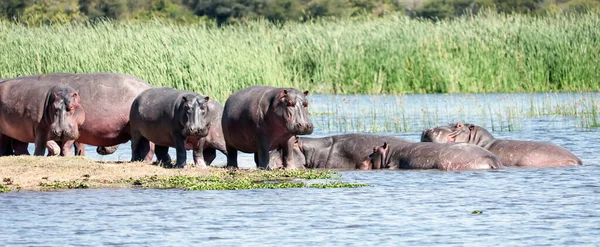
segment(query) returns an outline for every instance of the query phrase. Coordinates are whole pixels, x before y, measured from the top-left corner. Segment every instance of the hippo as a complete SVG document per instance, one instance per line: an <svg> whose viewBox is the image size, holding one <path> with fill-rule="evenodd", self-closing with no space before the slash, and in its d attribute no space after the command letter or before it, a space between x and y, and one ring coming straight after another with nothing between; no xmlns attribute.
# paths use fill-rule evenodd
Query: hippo
<svg viewBox="0 0 600 247"><path fill-rule="evenodd" d="M131 104L137 95L146 89L150 88L153 86L138 78L129 75L114 73L91 73L87 74L67 73L56 73L52 74L47 74L17 77L10 79L3 79L7 82L20 83L36 83L44 81L70 86L77 91L80 97L80 105L87 111L85 122L79 128L79 137L76 141L80 144L86 144L97 146L112 146L124 143L130 140L129 128L129 115ZM72 155L73 141L66 141L61 143L62 151L63 155ZM57 144L48 143L48 146L51 147ZM79 150L83 150L83 146L81 145Z"/></svg>
<svg viewBox="0 0 600 247"><path fill-rule="evenodd" d="M386 168L393 169L437 169L446 171L459 170L484 170L501 168L502 164L498 157L486 150L476 145L465 143L456 143L446 144L426 142L416 143L410 143L403 145L393 146L384 141L383 145L374 147L367 164L370 163L370 169L382 169ZM368 164L366 169L369 169Z"/></svg>
<svg viewBox="0 0 600 247"><path fill-rule="evenodd" d="M48 140L63 141L76 140L80 135L79 127L86 121L85 107L80 104L80 95L75 89L69 86L48 81L20 81L7 80L0 83L0 133L24 143L35 143L35 150L34 155L44 155ZM2 137L3 141L6 144L6 137ZM4 151L9 148L3 147Z"/></svg>
<svg viewBox="0 0 600 247"><path fill-rule="evenodd" d="M198 166L205 166L200 157L206 141L201 140L209 134L210 123L217 114L209 113L213 110L208 107L209 97L193 92L165 87L147 89L138 95L132 103L130 115L130 126L132 154L132 161L141 161L146 157L149 149L149 141L155 143L155 153L160 164L171 164L171 159L168 153L168 147L175 147L177 154L176 167L181 168L185 167L187 157L186 150L193 149L193 155L194 163Z"/></svg>
<svg viewBox="0 0 600 247"><path fill-rule="evenodd" d="M269 169L269 151L282 148L283 166L288 169L294 169L293 156L289 154L293 147L294 142L292 138L296 135L304 135L313 133L313 126L308 116L308 102L306 98L308 91L302 92L293 88L280 88L268 86L251 86L233 93L226 101L223 112L222 121L222 128L225 140L227 153L227 167L238 168L237 157L238 150L247 153L254 153L254 159L258 169Z"/></svg>
<svg viewBox="0 0 600 247"><path fill-rule="evenodd" d="M299 137L297 136L293 138L293 147L291 154L293 161L297 166L297 168L324 169L366 169L367 166L365 162L370 154L373 146L378 145L383 141L400 145L410 142L401 138L396 137L367 134L361 134L353 133L316 138L306 137ZM277 169L284 168L282 162L281 154L282 149L279 149L270 153L269 169Z"/></svg>
<svg viewBox="0 0 600 247"><path fill-rule="evenodd" d="M413 163L409 166L398 168L405 169L412 167L424 169L429 166L429 169L438 168L428 164L429 160L420 158L415 155L423 155L430 159L432 158L432 154L426 154L430 152L436 153L440 156L435 158L447 160L456 159L450 151L457 150L467 158L479 157L480 152L482 157L491 156L490 161L486 162L482 162L482 170L487 163L490 170L500 166L493 162L495 156L489 152L474 145L470 145L464 148L446 148L442 145L435 144L431 145L422 145L422 143L414 143L398 137L376 135L370 134L343 134L319 138L301 137L297 137L294 144L293 154L294 162L302 165L306 168L337 169L380 169L394 167L390 165L381 167L373 165L370 157L373 153L373 148L383 142L398 149L403 148L406 153L402 157ZM281 152L279 150L271 153L270 165L272 169L281 168ZM466 153L472 150L478 155L474 156ZM394 153L394 158L398 155ZM437 148L441 150L433 150Z"/></svg>
<svg viewBox="0 0 600 247"><path fill-rule="evenodd" d="M529 167L542 167L573 166L582 165L582 161L576 156L565 148L546 142L511 140L503 140L495 139L485 128L472 124L464 123L460 123L423 130L421 138L421 142L431 142L444 143L463 142L477 145L486 149L498 156L504 166Z"/></svg>

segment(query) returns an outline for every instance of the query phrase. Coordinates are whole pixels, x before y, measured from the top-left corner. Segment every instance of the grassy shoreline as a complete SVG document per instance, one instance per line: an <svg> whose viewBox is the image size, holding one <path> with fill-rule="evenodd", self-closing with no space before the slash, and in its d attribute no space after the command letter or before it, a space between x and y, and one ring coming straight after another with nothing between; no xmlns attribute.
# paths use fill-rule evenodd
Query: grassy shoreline
<svg viewBox="0 0 600 247"><path fill-rule="evenodd" d="M45 157L23 156L0 157L0 192L19 191L50 191L68 189L108 188L148 188L198 190L227 190L250 189L303 188L346 188L368 186L364 184L342 182L340 177L334 172L322 170L272 171L250 170L230 170L222 168L216 168L200 169L196 168L176 169L168 169L154 165L145 164L140 162L104 162L96 161L83 157ZM309 182L310 179L317 182Z"/></svg>
<svg viewBox="0 0 600 247"><path fill-rule="evenodd" d="M576 91L599 91L598 79L600 72L600 14L591 12L585 14L538 17L533 16L488 14L476 17L434 22L414 20L400 15L374 19L323 21L311 23L290 23L281 27L265 22L252 22L220 28L210 28L201 24L179 25L162 21L136 22L106 22L93 25L80 24L31 27L0 21L0 77L57 72L119 72L135 75L156 85L193 90L223 101L234 91L255 84L296 87L324 94L434 93Z"/></svg>

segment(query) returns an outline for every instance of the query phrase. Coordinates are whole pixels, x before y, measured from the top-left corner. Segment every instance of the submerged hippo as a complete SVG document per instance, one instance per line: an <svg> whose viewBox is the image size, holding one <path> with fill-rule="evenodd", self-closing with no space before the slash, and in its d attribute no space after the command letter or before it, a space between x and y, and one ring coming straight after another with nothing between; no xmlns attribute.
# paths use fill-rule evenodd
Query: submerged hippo
<svg viewBox="0 0 600 247"><path fill-rule="evenodd" d="M4 82L33 84L45 81L57 84L58 83L69 86L77 91L80 97L80 105L87 111L85 122L79 128L79 137L77 140L80 144L88 144L98 146L112 146L124 143L130 140L129 128L129 115L131 104L137 95L144 90L153 86L138 78L128 75L113 73L94 73L88 74L56 73L54 74L48 74L20 77L9 79ZM73 141L66 141L61 143L61 153L68 155L72 154ZM47 145L51 147L56 144L51 143ZM83 145L81 145L81 150L83 150ZM113 151L117 149L114 146Z"/></svg>
<svg viewBox="0 0 600 247"><path fill-rule="evenodd" d="M302 137L297 137L293 151L294 162L301 164L308 168L345 169L378 169L389 168L412 169L438 169L437 165L440 160L449 162L443 164L456 164L466 159L478 159L474 164L481 164L481 166L473 165L473 169L488 169L499 168L498 163L494 163L495 156L489 152L474 145L463 147L450 148L445 145L435 144L431 145L419 143L413 143L403 139L395 137L366 134L344 134L318 138ZM379 145L383 142L394 147L393 150L401 150L405 153L395 153L389 161L389 165L381 166L374 166L370 158L375 146ZM279 150L271 153L270 167L275 168L281 168L281 154ZM394 165L395 159L400 159L410 165ZM453 151L458 151L454 155ZM474 154L469 154L470 150ZM456 155L461 155L458 159Z"/></svg>
<svg viewBox="0 0 600 247"><path fill-rule="evenodd" d="M166 87L148 89L140 94L132 103L130 114L132 161L139 161L145 158L149 150L149 140L155 144L155 153L159 162L170 165L171 159L168 153L168 147L175 147L177 155L176 167L182 168L185 166L187 157L186 150L193 149L193 156L195 164L199 166L206 166L200 158L204 149L205 142L200 140L208 135L211 119L216 116L208 106L209 97L204 96L197 93L183 90L178 90Z"/></svg>
<svg viewBox="0 0 600 247"><path fill-rule="evenodd" d="M251 86L233 93L226 101L222 118L222 126L226 144L227 154L227 166L237 168L237 150L247 153L254 153L254 159L259 169L267 169L269 162L269 151L282 148L283 166L289 169L294 169L293 156L289 154L294 146L291 137L298 135L312 134L313 126L308 116L308 102L306 98L308 91L303 93L293 88L279 88L267 86Z"/></svg>
<svg viewBox="0 0 600 247"><path fill-rule="evenodd" d="M578 165L582 165L581 160L576 156L566 149L547 142L522 141L514 140L500 140L496 139L485 129L479 126L471 124L459 123L446 126L442 126L425 130L422 133L421 141L426 142L448 143L457 142L462 142L474 144L484 148L497 155L505 166L540 167L571 166Z"/></svg>
<svg viewBox="0 0 600 247"><path fill-rule="evenodd" d="M385 142L397 144L404 144L409 142L403 139L396 137L365 134L344 134L318 138L304 137L293 137L293 148L290 154L295 164L300 168L345 169L362 169L367 166L365 162L371 153L372 147L381 144L381 142ZM269 165L271 169L283 168L281 153L282 149L271 152Z"/></svg>
<svg viewBox="0 0 600 247"><path fill-rule="evenodd" d="M46 81L20 81L7 80L0 83L0 133L23 143L36 143L34 155L44 155L47 142L51 140L60 141L68 141L77 139L80 135L79 127L83 124L86 119L84 107L80 105L80 97L78 92L70 86ZM8 147L2 147L3 151L7 151ZM6 144L6 137L2 137L4 141Z"/></svg>
<svg viewBox="0 0 600 247"><path fill-rule="evenodd" d="M371 165L370 169L382 169L386 168L393 169L436 169L448 171L455 170L478 170L497 169L502 167L501 161L492 153L478 146L465 143L459 143L445 144L425 142L417 143L410 143L396 146L390 145L386 142L381 146L377 146L373 148L373 152L369 160Z"/></svg>

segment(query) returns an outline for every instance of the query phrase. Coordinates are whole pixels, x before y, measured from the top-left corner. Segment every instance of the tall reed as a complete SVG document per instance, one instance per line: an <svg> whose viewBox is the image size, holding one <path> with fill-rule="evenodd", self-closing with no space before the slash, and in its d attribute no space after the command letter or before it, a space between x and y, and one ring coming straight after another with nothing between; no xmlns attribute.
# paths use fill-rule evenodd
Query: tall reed
<svg viewBox="0 0 600 247"><path fill-rule="evenodd" d="M280 26L260 21L220 28L207 27L202 24L179 25L163 21L137 22L102 22L95 24L73 24L58 26L27 27L0 20L0 77L57 72L119 72L135 75L154 84L198 91L223 101L232 92L253 84L296 87L309 90L314 93L336 94L499 92L564 91L584 91L600 89L600 16L596 12L576 15L559 15L547 17L490 14L447 21L432 22L415 20L399 15L376 19L321 21L310 23L291 23Z"/></svg>

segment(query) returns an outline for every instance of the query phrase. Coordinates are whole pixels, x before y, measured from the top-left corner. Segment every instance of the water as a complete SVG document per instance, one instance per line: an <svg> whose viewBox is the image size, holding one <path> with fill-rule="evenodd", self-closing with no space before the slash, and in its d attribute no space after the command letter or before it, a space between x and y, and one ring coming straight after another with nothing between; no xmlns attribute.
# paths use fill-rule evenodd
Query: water
<svg viewBox="0 0 600 247"><path fill-rule="evenodd" d="M598 93L572 94L415 95L397 96L340 96L312 95L310 108L316 128L314 137L340 133L369 131L401 137L418 142L422 128L464 120L495 130L493 134L498 138L549 141L567 148L582 159L584 166L537 169L510 168L494 171L340 171L345 181L372 184L368 187L347 189L295 189L227 191L194 191L139 189L108 189L49 192L25 192L0 194L0 246L64 246L69 245L176 246L200 244L214 246L373 246L377 245L474 246L598 246L600 230L600 159L598 155L600 139L598 129L585 129L579 117L543 115L539 112L575 103L583 97L598 102ZM102 157L95 154L94 147L86 147L90 158L108 160L126 160L130 158L129 144L124 144L116 154ZM406 127L397 132L386 125L404 111ZM254 168L252 155L243 154L239 165L248 168ZM218 154L215 164L225 164L225 156ZM470 214L480 209L483 214ZM531 110L532 104L540 109Z"/></svg>

